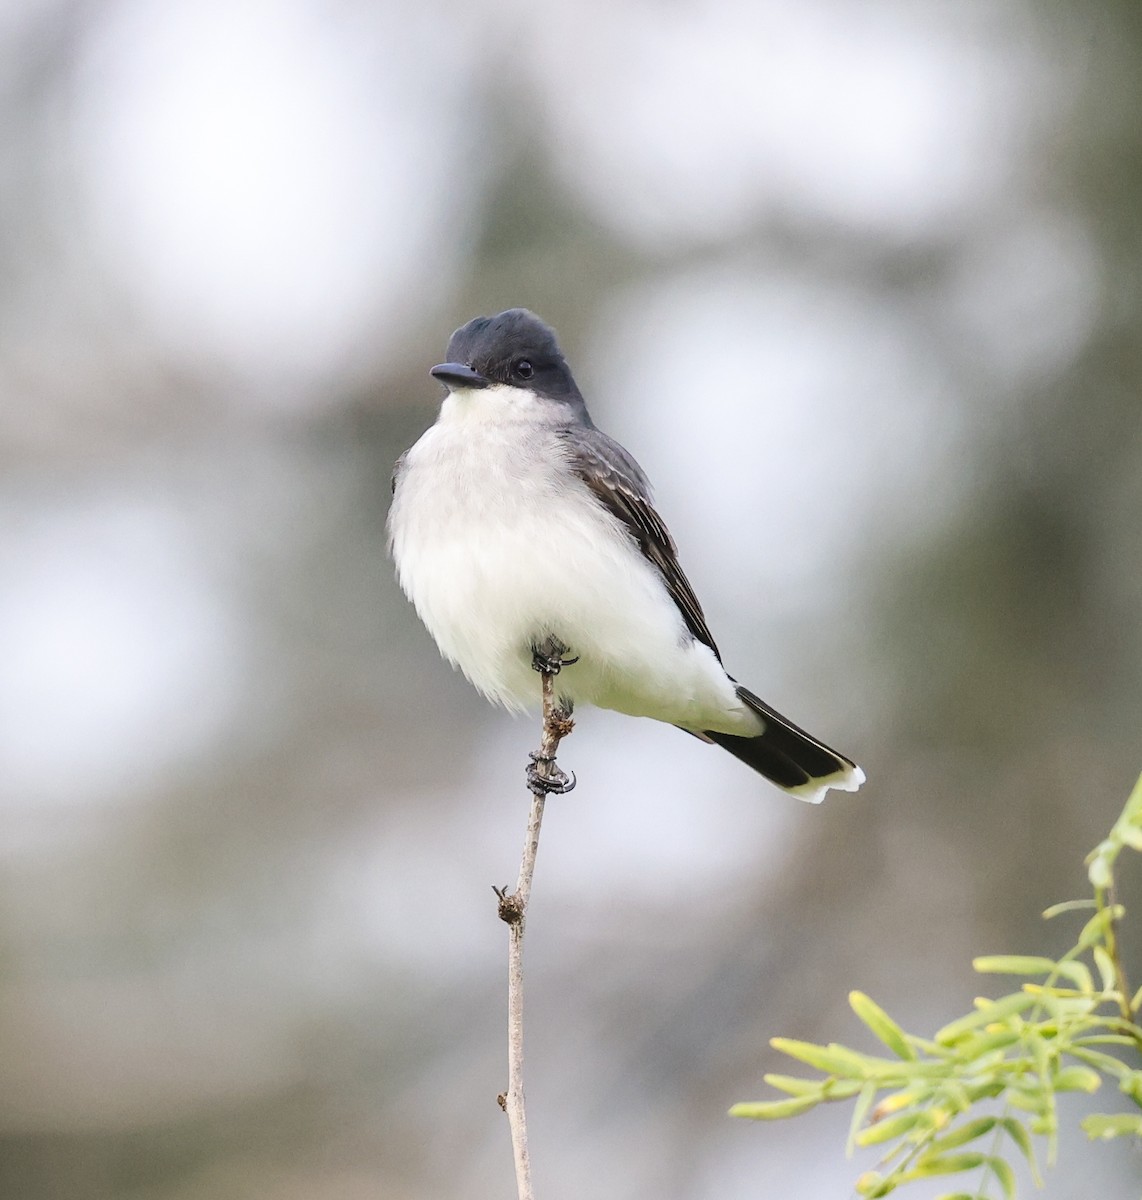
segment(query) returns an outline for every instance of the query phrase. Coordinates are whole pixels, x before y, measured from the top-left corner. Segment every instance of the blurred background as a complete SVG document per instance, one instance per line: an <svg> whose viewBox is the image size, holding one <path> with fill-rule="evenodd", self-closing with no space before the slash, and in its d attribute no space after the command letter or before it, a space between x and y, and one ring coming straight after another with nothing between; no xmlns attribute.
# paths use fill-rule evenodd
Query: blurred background
<svg viewBox="0 0 1142 1200"><path fill-rule="evenodd" d="M507 1126L494 1098L504 1085L505 935L490 887L515 879L528 801L521 773L538 725L492 710L443 663L393 581L383 533L392 461L434 418L440 388L427 376L457 324L519 304L553 322L597 421L646 467L730 669L770 701L864 764L869 785L812 810L767 787L728 756L651 723L586 711L560 756L581 786L549 804L528 928L528 1088L537 1192L546 1199L841 1197L871 1160L843 1159L847 1111L818 1111L787 1126L729 1121L730 1103L765 1097L770 1035L866 1043L844 997L861 987L917 1032L959 1016L978 989L973 953L1062 951L1078 929L1039 910L1086 891L1082 860L1118 812L1142 763L1142 13L1136 0L621 0L420 0L6 0L0 21L0 1194L17 1200L479 1200L515 1195ZM1137 1200L1142 1159L1126 1145L1092 1146L1067 1135L1045 1196ZM1133 918L1142 919L1138 863L1122 862Z"/></svg>

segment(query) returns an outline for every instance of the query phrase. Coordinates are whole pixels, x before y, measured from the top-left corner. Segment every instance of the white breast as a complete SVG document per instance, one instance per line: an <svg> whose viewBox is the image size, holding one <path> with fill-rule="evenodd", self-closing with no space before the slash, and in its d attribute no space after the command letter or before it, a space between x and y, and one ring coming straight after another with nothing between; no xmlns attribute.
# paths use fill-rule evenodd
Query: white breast
<svg viewBox="0 0 1142 1200"><path fill-rule="evenodd" d="M531 647L554 634L581 660L560 675L560 690L567 698L700 728L738 727L739 706L731 684L710 650L693 641L654 567L635 554L625 530L570 470L552 471L553 460L565 453L548 420L542 401L518 388L495 387L448 396L439 419L407 453L389 517L391 545L400 583L442 652L487 696L515 709L539 700L539 676L531 669Z"/></svg>

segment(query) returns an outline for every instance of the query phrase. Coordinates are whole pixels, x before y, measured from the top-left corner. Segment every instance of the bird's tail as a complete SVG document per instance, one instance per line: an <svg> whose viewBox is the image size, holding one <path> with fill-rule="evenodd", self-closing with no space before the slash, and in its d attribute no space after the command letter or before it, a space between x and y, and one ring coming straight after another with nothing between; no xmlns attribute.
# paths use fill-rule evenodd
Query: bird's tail
<svg viewBox="0 0 1142 1200"><path fill-rule="evenodd" d="M852 761L811 736L770 707L744 687L735 684L738 697L762 720L763 730L759 735L749 737L706 730L705 736L751 767L780 788L801 799L813 803L820 803L829 789L856 791L865 780L864 771Z"/></svg>

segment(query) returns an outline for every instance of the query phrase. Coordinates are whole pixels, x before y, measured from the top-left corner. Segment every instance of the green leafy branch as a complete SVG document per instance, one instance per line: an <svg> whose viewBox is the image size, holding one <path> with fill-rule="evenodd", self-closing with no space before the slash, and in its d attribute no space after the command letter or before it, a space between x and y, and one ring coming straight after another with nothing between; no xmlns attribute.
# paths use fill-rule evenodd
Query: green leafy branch
<svg viewBox="0 0 1142 1200"><path fill-rule="evenodd" d="M1043 914L1047 919L1078 910L1093 910L1072 948L1058 960L1034 956L987 956L973 960L976 972L1024 977L1020 990L996 999L977 998L972 1012L944 1026L930 1039L906 1033L883 1009L860 991L848 997L855 1013L892 1055L874 1056L834 1043L825 1046L783 1038L772 1039L773 1048L825 1074L823 1079L767 1074L764 1080L786 1096L782 1099L736 1104L732 1116L769 1120L798 1116L825 1101L855 1099L847 1149L884 1147L878 1169L864 1172L854 1186L861 1197L882 1197L916 1180L981 1171L975 1191L950 1193L940 1200L969 1200L989 1196L993 1181L1007 1198L1015 1196L1015 1178L1009 1159L1015 1151L1026 1159L1037 1186L1041 1181L1035 1143L1046 1141L1048 1165L1055 1163L1058 1128L1057 1096L1066 1092L1096 1092L1107 1078L1142 1111L1142 989L1131 993L1119 949L1119 926L1125 911L1114 899L1114 867L1123 848L1142 851L1142 776L1112 830L1086 859L1094 897L1055 905ZM1142 1112L1089 1114L1080 1124L1091 1139L1142 1138Z"/></svg>

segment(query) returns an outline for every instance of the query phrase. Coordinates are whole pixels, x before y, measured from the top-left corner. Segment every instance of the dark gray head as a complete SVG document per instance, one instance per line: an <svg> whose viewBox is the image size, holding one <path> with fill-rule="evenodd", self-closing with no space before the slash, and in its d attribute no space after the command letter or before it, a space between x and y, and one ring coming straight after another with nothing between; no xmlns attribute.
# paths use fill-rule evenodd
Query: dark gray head
<svg viewBox="0 0 1142 1200"><path fill-rule="evenodd" d="M521 388L541 396L583 408L583 401L551 328L529 310L518 308L504 311L492 317L477 317L458 329L451 337L447 351L448 362L432 368L431 374L451 390L478 389L498 384Z"/></svg>

